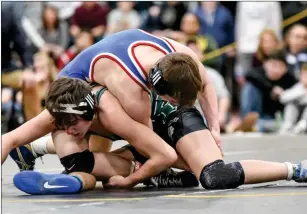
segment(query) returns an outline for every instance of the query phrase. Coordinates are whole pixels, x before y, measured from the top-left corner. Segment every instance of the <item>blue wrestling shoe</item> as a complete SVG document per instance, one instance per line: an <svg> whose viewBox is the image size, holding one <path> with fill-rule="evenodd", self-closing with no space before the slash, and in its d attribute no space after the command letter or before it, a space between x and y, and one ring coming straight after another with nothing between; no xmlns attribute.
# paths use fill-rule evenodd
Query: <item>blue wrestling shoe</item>
<svg viewBox="0 0 307 214"><path fill-rule="evenodd" d="M293 180L299 183L307 182L307 160L303 160L305 161L301 161L298 165L293 165L294 172L293 176Z"/></svg>
<svg viewBox="0 0 307 214"><path fill-rule="evenodd" d="M26 193L34 195L40 195L61 194L74 194L79 193L82 189L82 182L77 178L73 176L61 174L46 174L35 171L25 171L17 173L14 177L13 180L14 185L20 190Z"/></svg>
<svg viewBox="0 0 307 214"><path fill-rule="evenodd" d="M16 148L10 152L10 155L12 159L16 162L20 170L21 171L30 170L34 170L35 162L35 160L36 158L41 156L41 155L39 156L34 153L30 145L26 145L24 146L23 146Z"/></svg>

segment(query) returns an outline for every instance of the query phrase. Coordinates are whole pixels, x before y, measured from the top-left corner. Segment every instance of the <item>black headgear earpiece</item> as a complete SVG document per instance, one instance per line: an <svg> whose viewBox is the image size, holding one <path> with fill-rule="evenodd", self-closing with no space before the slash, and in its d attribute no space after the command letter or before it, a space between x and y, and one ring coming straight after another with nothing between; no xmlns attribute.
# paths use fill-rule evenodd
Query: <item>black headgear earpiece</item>
<svg viewBox="0 0 307 214"><path fill-rule="evenodd" d="M78 104L79 105L73 104L58 104L60 105L60 109L53 109L53 112L58 112L74 114L79 115L86 120L90 121L93 120L95 113L95 95L91 92L84 98L85 99Z"/></svg>
<svg viewBox="0 0 307 214"><path fill-rule="evenodd" d="M159 64L156 64L150 71L149 75L149 79L150 83L151 84L154 91L156 91L156 93L160 95L164 95L168 93L168 86L169 86L168 82L164 79L162 70L159 68Z"/></svg>

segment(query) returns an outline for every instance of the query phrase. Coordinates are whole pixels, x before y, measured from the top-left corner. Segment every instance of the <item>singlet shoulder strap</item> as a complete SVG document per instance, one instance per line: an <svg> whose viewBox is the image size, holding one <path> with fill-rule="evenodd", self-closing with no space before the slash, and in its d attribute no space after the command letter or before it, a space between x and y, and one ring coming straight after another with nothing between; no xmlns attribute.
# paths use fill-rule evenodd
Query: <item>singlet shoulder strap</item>
<svg viewBox="0 0 307 214"><path fill-rule="evenodd" d="M102 95L103 95L104 92L108 90L107 87L103 87L101 88L97 91L96 92L95 96L96 94L95 98L96 96L96 101L98 104L100 100Z"/></svg>

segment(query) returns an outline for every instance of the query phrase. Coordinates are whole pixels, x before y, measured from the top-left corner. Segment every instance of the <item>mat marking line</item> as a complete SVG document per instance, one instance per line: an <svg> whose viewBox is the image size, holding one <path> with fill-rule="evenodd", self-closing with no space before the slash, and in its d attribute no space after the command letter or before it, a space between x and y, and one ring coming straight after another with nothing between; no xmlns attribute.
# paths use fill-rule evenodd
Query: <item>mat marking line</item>
<svg viewBox="0 0 307 214"><path fill-rule="evenodd" d="M271 193L265 194L267 193L261 194L242 194L224 195L168 195L163 198L193 198L197 199L204 198L239 198L258 197L266 197L285 196L296 196L307 195L307 192L290 192L286 193Z"/></svg>
<svg viewBox="0 0 307 214"><path fill-rule="evenodd" d="M188 198L192 199L211 198L239 198L260 197L266 197L287 196L298 196L307 195L307 192L288 192L284 193L275 193L253 194L244 194L222 195L181 195L183 194L177 195L168 195L156 197L130 198L107 198L77 199L32 199L10 200L5 200L5 199L1 202L14 203L39 203L37 202L43 203L47 203L68 202L93 202L114 201L135 201L149 199L160 198L169 199Z"/></svg>
<svg viewBox="0 0 307 214"><path fill-rule="evenodd" d="M86 199L82 198L80 199L26 199L14 200L10 200L2 199L2 202L13 203L27 203L25 202L32 203L48 203L67 202L94 202L113 201L132 201L148 199L149 198L98 198Z"/></svg>

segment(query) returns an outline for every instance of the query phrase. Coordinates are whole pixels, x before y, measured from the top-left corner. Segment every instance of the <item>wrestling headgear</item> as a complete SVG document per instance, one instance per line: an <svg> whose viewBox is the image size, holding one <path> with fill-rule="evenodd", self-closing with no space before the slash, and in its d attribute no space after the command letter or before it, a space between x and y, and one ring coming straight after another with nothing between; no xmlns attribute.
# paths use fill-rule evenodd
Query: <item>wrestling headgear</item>
<svg viewBox="0 0 307 214"><path fill-rule="evenodd" d="M93 120L95 113L95 102L94 100L95 98L93 93L89 93L78 105L74 104L59 104L60 108L61 109L53 109L53 112L60 112L74 114L79 115L86 120L90 121Z"/></svg>
<svg viewBox="0 0 307 214"><path fill-rule="evenodd" d="M164 79L162 70L159 67L159 63L158 63L150 70L149 75L149 81L152 86L153 90L158 94L160 95L164 95L169 93L170 86L168 82Z"/></svg>

